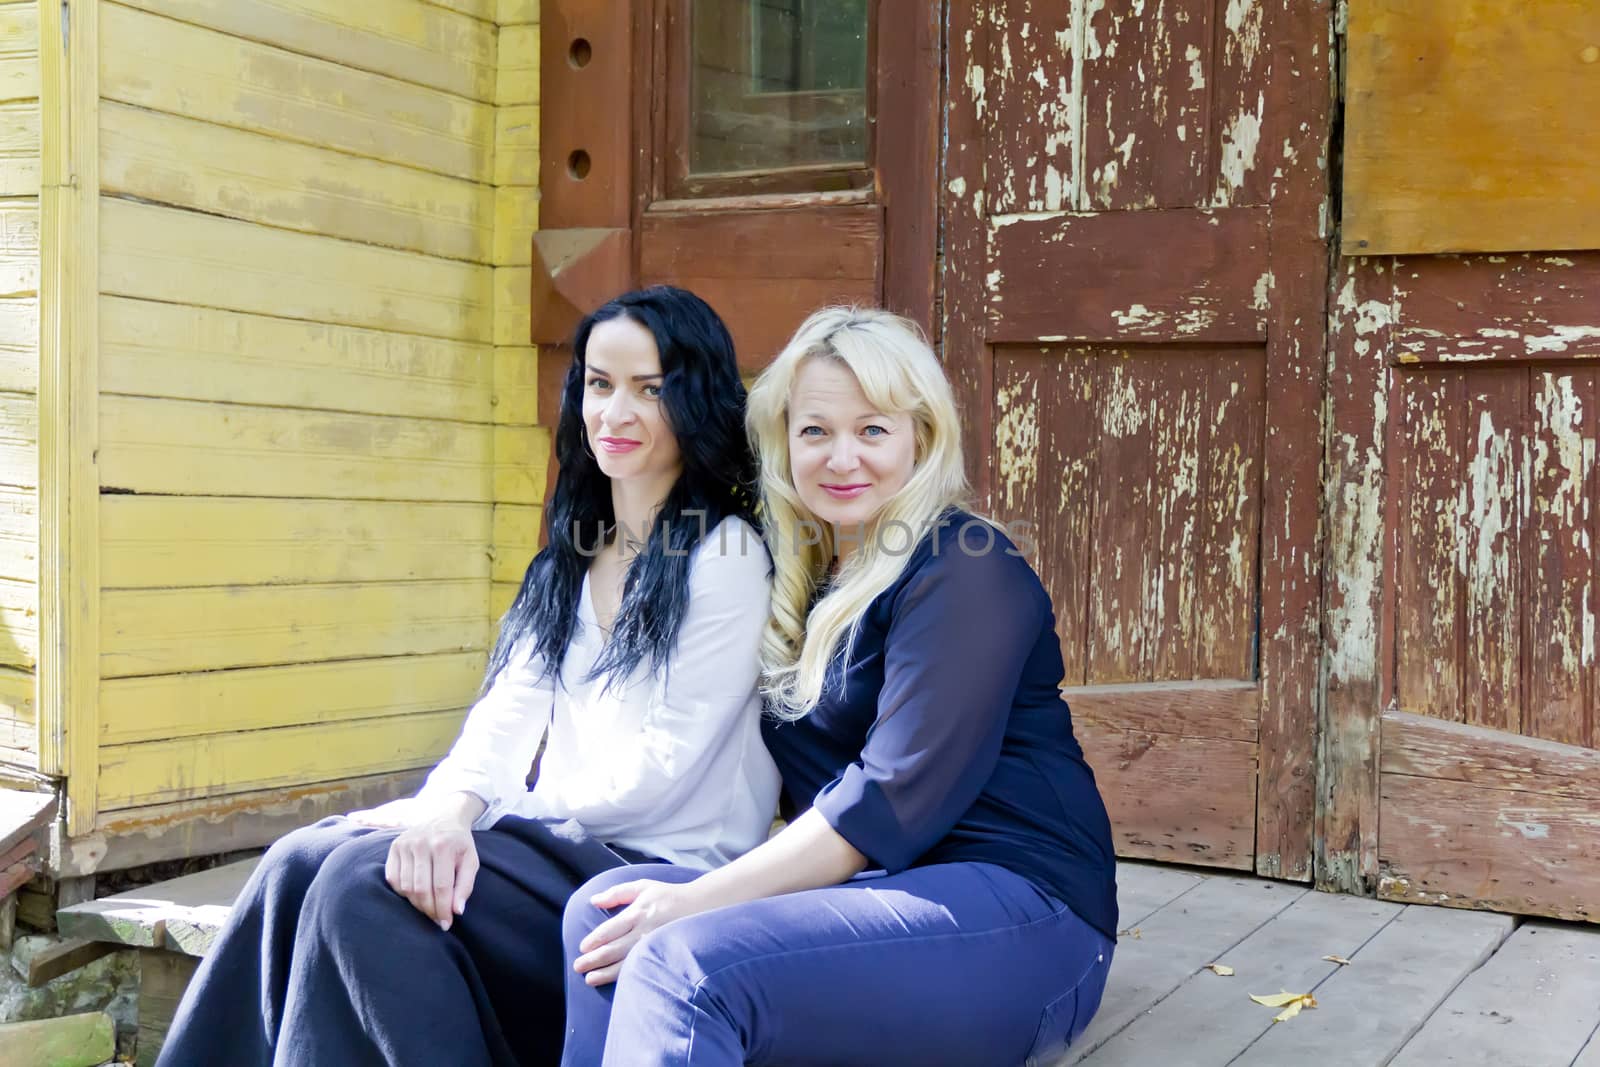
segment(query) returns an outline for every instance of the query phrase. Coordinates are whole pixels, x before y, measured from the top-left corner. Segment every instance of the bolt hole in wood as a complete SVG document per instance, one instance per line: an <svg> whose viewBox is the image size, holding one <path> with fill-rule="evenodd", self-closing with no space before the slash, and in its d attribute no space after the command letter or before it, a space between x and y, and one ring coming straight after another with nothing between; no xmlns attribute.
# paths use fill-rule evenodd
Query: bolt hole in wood
<svg viewBox="0 0 1600 1067"><path fill-rule="evenodd" d="M570 65L575 69L582 69L588 65L592 57L592 48L589 41L583 38L577 38L570 44L568 56Z"/></svg>
<svg viewBox="0 0 1600 1067"><path fill-rule="evenodd" d="M589 155L586 151L580 149L574 151L569 155L567 165L569 175L573 180L582 181L587 177L590 171L591 163Z"/></svg>

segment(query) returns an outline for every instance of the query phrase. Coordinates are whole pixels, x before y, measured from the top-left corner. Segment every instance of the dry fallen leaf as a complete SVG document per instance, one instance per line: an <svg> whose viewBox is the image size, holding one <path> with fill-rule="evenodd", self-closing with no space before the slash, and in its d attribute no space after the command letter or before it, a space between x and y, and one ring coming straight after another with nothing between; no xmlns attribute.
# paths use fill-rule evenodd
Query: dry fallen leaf
<svg viewBox="0 0 1600 1067"><path fill-rule="evenodd" d="M1333 962L1341 966L1347 966L1352 963L1349 959L1336 955L1325 955L1322 960Z"/></svg>
<svg viewBox="0 0 1600 1067"><path fill-rule="evenodd" d="M1236 973L1232 967L1221 963L1210 963L1205 967L1220 976L1232 976Z"/></svg>
<svg viewBox="0 0 1600 1067"><path fill-rule="evenodd" d="M1250 995L1253 1001L1264 1006L1284 1009L1274 1017L1274 1022L1283 1022L1293 1018L1304 1008L1317 1008L1317 1003L1314 996L1309 993L1297 994L1284 991L1273 995Z"/></svg>
<svg viewBox="0 0 1600 1067"><path fill-rule="evenodd" d="M1142 939L1142 934L1139 927L1135 927L1122 931L1118 934L1119 939L1123 937L1130 937L1134 939Z"/></svg>

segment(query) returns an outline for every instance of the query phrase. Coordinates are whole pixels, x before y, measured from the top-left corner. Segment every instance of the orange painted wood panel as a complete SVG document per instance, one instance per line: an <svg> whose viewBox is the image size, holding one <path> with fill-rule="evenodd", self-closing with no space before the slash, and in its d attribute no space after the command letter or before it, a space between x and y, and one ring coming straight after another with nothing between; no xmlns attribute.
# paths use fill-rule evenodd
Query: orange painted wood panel
<svg viewBox="0 0 1600 1067"><path fill-rule="evenodd" d="M1592 119L1600 107L1600 8L1588 0L1439 0L1424 5L1404 0L1353 0L1349 3L1342 245L1347 255L1600 248L1600 174L1593 165L1600 152L1600 128Z"/></svg>

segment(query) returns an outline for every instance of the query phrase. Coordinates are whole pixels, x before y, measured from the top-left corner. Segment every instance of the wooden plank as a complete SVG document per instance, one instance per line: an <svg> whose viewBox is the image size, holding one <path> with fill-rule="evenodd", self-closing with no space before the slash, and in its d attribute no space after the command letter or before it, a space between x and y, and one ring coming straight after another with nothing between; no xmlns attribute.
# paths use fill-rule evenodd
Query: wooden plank
<svg viewBox="0 0 1600 1067"><path fill-rule="evenodd" d="M529 296L532 286L533 270L530 266L494 267L494 314L492 338L496 346L527 346L531 335L531 314Z"/></svg>
<svg viewBox="0 0 1600 1067"><path fill-rule="evenodd" d="M1121 862L1117 866L1117 898L1121 925L1126 931L1136 928L1176 899L1205 882L1206 876L1190 871L1150 864Z"/></svg>
<svg viewBox="0 0 1600 1067"><path fill-rule="evenodd" d="M25 582L37 582L39 535L36 491L0 486L0 577Z"/></svg>
<svg viewBox="0 0 1600 1067"><path fill-rule="evenodd" d="M32 669L38 664L40 637L38 619L40 604L39 586L32 582L22 582L0 579L0 665Z"/></svg>
<svg viewBox="0 0 1600 1067"><path fill-rule="evenodd" d="M51 1067L95 1067L111 1060L115 1050L115 1025L111 1016L103 1011L72 1014L47 1019L16 1022L0 1025L0 1062L23 1064L47 1064Z"/></svg>
<svg viewBox="0 0 1600 1067"><path fill-rule="evenodd" d="M481 182L492 180L494 110L491 105L112 4L102 14L103 31L109 43L101 58L100 81L105 99L203 120ZM164 56L160 66L152 69L145 56Z"/></svg>
<svg viewBox="0 0 1600 1067"><path fill-rule="evenodd" d="M1219 13L1209 4L1187 6L1187 17L1142 17L1142 12L1106 6L1086 8L1082 17L1087 23L1082 60L1085 200L1079 203L1087 211L1207 206L1209 200L1206 167L1209 144L1214 138L1212 109L1214 41L1227 31L1213 27ZM1046 67L1045 83L1053 92L1057 72ZM1026 66L1016 75L1033 82L1033 71ZM1025 129L1036 129L1039 122L1031 117Z"/></svg>
<svg viewBox="0 0 1600 1067"><path fill-rule="evenodd" d="M449 748L459 731L464 712L460 709L371 720L322 724L258 731L246 734L216 734L182 739L100 748L100 809L110 810L355 776L385 773L433 765Z"/></svg>
<svg viewBox="0 0 1600 1067"><path fill-rule="evenodd" d="M154 1067L185 991L197 968L198 961L186 955L158 950L142 950L140 954L140 990L139 1023L136 1046L139 1067Z"/></svg>
<svg viewBox="0 0 1600 1067"><path fill-rule="evenodd" d="M1199 449L1200 506L1196 515L1195 549L1196 567L1192 604L1196 642L1193 672L1196 678L1250 678L1254 676L1261 539L1262 491L1266 434L1265 362L1257 351L1207 353L1205 387L1198 417L1206 422Z"/></svg>
<svg viewBox="0 0 1600 1067"><path fill-rule="evenodd" d="M384 775L361 777L123 810L102 814L92 832L66 839L57 857L62 873L85 874L101 870L115 870L173 859L266 847L289 831L329 816L369 807L415 793L427 773L419 769Z"/></svg>
<svg viewBox="0 0 1600 1067"><path fill-rule="evenodd" d="M1010 215L990 220L988 231L989 284L988 337L994 343L1046 340L1256 343L1266 338L1267 212L1256 207L1203 212L1150 210L1090 215ZM1164 250L1158 258L1147 253L1154 246Z"/></svg>
<svg viewBox="0 0 1600 1067"><path fill-rule="evenodd" d="M37 8L33 3L0 4L0 102L36 99L39 95L38 30Z"/></svg>
<svg viewBox="0 0 1600 1067"><path fill-rule="evenodd" d="M1522 729L1522 643L1524 620L1521 549L1525 490L1520 484L1528 473L1524 453L1527 432L1528 374L1522 371L1472 371L1467 382L1466 439L1462 444L1464 481L1458 492L1464 499L1459 537L1463 564L1461 659L1464 721L1517 733Z"/></svg>
<svg viewBox="0 0 1600 1067"><path fill-rule="evenodd" d="M1102 362L1087 350L1068 351L1047 373L1041 396L1038 472L1040 513L1034 519L1042 553L1038 568L1057 611L1067 684L1088 684L1093 637L1089 593L1096 565L1094 503L1101 438L1098 421L1077 416L1079 411L1092 410L1103 375Z"/></svg>
<svg viewBox="0 0 1600 1067"><path fill-rule="evenodd" d="M494 100L498 107L539 103L540 57L539 26L535 24L506 25L499 30Z"/></svg>
<svg viewBox="0 0 1600 1067"><path fill-rule="evenodd" d="M1282 186L1275 196L1271 184L1281 156L1291 162L1292 154L1279 148L1292 133L1304 152L1326 136L1320 123L1310 138L1295 129L1295 119L1327 118L1329 92L1323 91L1320 105L1292 91L1295 81L1314 82L1316 67L1326 68L1326 61L1317 59L1329 28L1326 16L1320 12L1301 20L1296 32L1272 33L1271 19L1280 6L1267 0L1230 0L1222 20L1213 19L1216 35L1210 74L1212 101L1206 132L1208 160L1213 182L1213 205L1259 205L1273 200L1286 217L1290 195ZM1324 175L1302 187L1305 200L1327 188ZM1292 227L1303 228L1310 221L1299 211ZM1292 57L1305 67L1299 71L1284 68ZM1293 270L1315 269L1313 263L1295 263ZM1277 69L1270 83L1264 74L1270 65ZM1306 162L1314 169L1319 163L1311 151ZM1273 132L1284 135L1274 141ZM1273 118L1280 118L1274 131Z"/></svg>
<svg viewBox="0 0 1600 1067"><path fill-rule="evenodd" d="M0 392L37 392L39 374L38 357L39 326L37 296L17 296L13 297L0 297Z"/></svg>
<svg viewBox="0 0 1600 1067"><path fill-rule="evenodd" d="M1256 745L1248 742L1130 731L1092 722L1079 722L1076 733L1095 772L1110 815L1118 856L1221 867L1248 868L1252 861L1256 784Z"/></svg>
<svg viewBox="0 0 1600 1067"><path fill-rule="evenodd" d="M1397 288L1396 359L1403 362L1538 360L1600 357L1600 288L1600 254L1577 251L1564 255L1414 257L1400 262L1394 275Z"/></svg>
<svg viewBox="0 0 1600 1067"><path fill-rule="evenodd" d="M1468 1049L1476 1063L1571 1064L1600 1020L1600 936L1591 930L1533 923L1520 927L1483 966L1466 978L1392 1061L1395 1067L1414 1067L1459 1061L1459 1054Z"/></svg>
<svg viewBox="0 0 1600 1067"><path fill-rule="evenodd" d="M538 407L538 350L532 346L497 346L494 351L493 391L490 401L495 422L502 425L530 426L540 423Z"/></svg>
<svg viewBox="0 0 1600 1067"><path fill-rule="evenodd" d="M110 102L102 108L100 137L103 192L277 227L472 262L488 263L492 245L494 189L478 183L202 121Z"/></svg>
<svg viewBox="0 0 1600 1067"><path fill-rule="evenodd" d="M530 428L494 427L432 420L114 396L106 396L102 405L102 484L108 491L127 493L476 502L493 500L502 465L508 478L520 469L528 480L543 461L547 442ZM509 481L500 499L531 504L541 501L529 483L519 488Z"/></svg>
<svg viewBox="0 0 1600 1067"><path fill-rule="evenodd" d="M107 199L102 210L102 293L468 341L488 341L491 327L491 273L487 267L282 230L154 205Z"/></svg>
<svg viewBox="0 0 1600 1067"><path fill-rule="evenodd" d="M1255 742L1261 693L1256 683L1240 682L1181 681L1144 684L1073 687L1062 689L1076 722L1134 731Z"/></svg>
<svg viewBox="0 0 1600 1067"><path fill-rule="evenodd" d="M539 228L540 200L536 189L519 186L495 187L492 263L497 266L526 266L532 263L532 235Z"/></svg>
<svg viewBox="0 0 1600 1067"><path fill-rule="evenodd" d="M0 200L0 293L8 297L28 296L38 293L40 262L40 220L38 202L34 199Z"/></svg>
<svg viewBox="0 0 1600 1067"><path fill-rule="evenodd" d="M1329 954L1351 957L1402 910L1398 905L1350 896L1308 892L1216 958L1235 969L1234 977L1222 977L1205 970L1193 974L1177 989L1081 1062L1097 1067L1158 1062L1180 1049L1184 1063L1226 1065L1274 1026L1274 1011L1249 1003L1248 993L1310 992L1340 967L1322 957Z"/></svg>
<svg viewBox="0 0 1600 1067"><path fill-rule="evenodd" d="M1120 938L1100 1010L1062 1063L1069 1064L1084 1060L1179 987L1206 964L1218 960L1262 926L1306 894L1304 887L1229 877L1211 877L1141 923L1136 938L1129 929Z"/></svg>
<svg viewBox="0 0 1600 1067"><path fill-rule="evenodd" d="M646 214L640 229L640 284L670 283L688 288L703 297L723 317L733 335L742 367L757 371L776 355L805 316L820 306L837 303L876 303L882 258L882 205L847 205L819 208L715 214Z"/></svg>
<svg viewBox="0 0 1600 1067"><path fill-rule="evenodd" d="M491 562L484 552L492 540L489 504L443 504L385 501L262 499L227 497L155 497L112 495L104 499L102 548L103 588L111 589L294 583L323 583L490 578Z"/></svg>
<svg viewBox="0 0 1600 1067"><path fill-rule="evenodd" d="M983 135L972 148L983 156L985 181L971 192L983 198L988 215L1020 211L1063 211L1083 208L1080 170L1085 103L1081 70L1086 50L1081 14L1075 19L1072 6L1035 0L1006 0L990 5L999 25L1030 25L1027 35L995 34L985 50L968 42L973 51L965 78L952 73L949 80L970 89Z"/></svg>
<svg viewBox="0 0 1600 1067"><path fill-rule="evenodd" d="M499 621L503 619L513 602L520 586L520 582L496 581L491 588L488 616L490 623L497 626Z"/></svg>
<svg viewBox="0 0 1600 1067"><path fill-rule="evenodd" d="M484 615L488 585L480 581L418 581L414 582L109 591L102 597L102 674L104 678L373 657L481 650L487 639Z"/></svg>
<svg viewBox="0 0 1600 1067"><path fill-rule="evenodd" d="M494 21L502 26L516 24L536 24L541 21L540 10L540 0L446 0L457 5L472 3L482 6L492 6Z"/></svg>
<svg viewBox="0 0 1600 1067"><path fill-rule="evenodd" d="M1154 681L1152 644L1165 639L1159 628L1161 604L1147 607L1146 596L1161 590L1157 571L1164 561L1154 557L1161 530L1155 497L1163 488L1156 483L1153 458L1159 444L1154 421L1165 364L1158 359L1121 355L1102 368L1098 391L1099 446L1096 458L1092 538L1094 563L1088 595L1090 637L1087 680L1092 684Z"/></svg>
<svg viewBox="0 0 1600 1067"><path fill-rule="evenodd" d="M481 651L246 669L107 680L102 694L101 741L106 745L170 739L207 733L244 732L276 727L368 719L463 708L474 699L483 676L485 657Z"/></svg>
<svg viewBox="0 0 1600 1067"><path fill-rule="evenodd" d="M1471 432L1467 424L1465 371L1450 370L1400 376L1402 454L1394 460L1401 479L1397 501L1404 514L1399 532L1399 569L1397 579L1397 694L1400 706L1412 712L1461 717L1463 577L1457 562L1464 522L1460 514L1465 505L1463 447Z"/></svg>
<svg viewBox="0 0 1600 1067"><path fill-rule="evenodd" d="M1524 571L1518 576L1525 590L1526 690L1521 727L1525 734L1572 745L1591 745L1594 716L1594 652L1592 636L1595 589L1595 557L1589 527L1598 503L1595 494L1596 437L1600 434L1600 419L1594 406L1600 395L1594 370L1532 371L1531 423L1526 446L1530 460L1522 500L1525 510Z"/></svg>
<svg viewBox="0 0 1600 1067"><path fill-rule="evenodd" d="M1381 795L1380 894L1391 899L1455 905L1575 919L1593 919L1599 870L1589 858L1600 853L1600 824L1595 783L1600 781L1600 753L1391 711L1384 715Z"/></svg>
<svg viewBox="0 0 1600 1067"><path fill-rule="evenodd" d="M40 192L40 105L35 99L0 104L0 197L38 196Z"/></svg>
<svg viewBox="0 0 1600 1067"><path fill-rule="evenodd" d="M494 116L495 144L492 183L497 186L537 186L540 169L540 109L538 103L496 107Z"/></svg>
<svg viewBox="0 0 1600 1067"><path fill-rule="evenodd" d="M1199 470L1207 470L1209 457L1202 454L1200 441L1204 421L1205 369L1200 360L1186 353L1174 353L1170 358L1156 358L1149 363L1165 379L1148 393L1154 402L1148 412L1151 476L1148 503L1153 509L1153 542L1145 548L1146 577L1153 579L1140 598L1146 654L1143 678L1154 681L1197 678L1194 662L1197 642L1195 601L1199 548L1195 540L1201 506ZM1110 494L1101 501L1107 511L1116 506ZM1109 547L1110 541L1096 547Z"/></svg>
<svg viewBox="0 0 1600 1067"><path fill-rule="evenodd" d="M51 793L26 792L12 789L0 789L0 853L15 861L16 857L9 857L10 851L34 834L53 819L57 810L56 797Z"/></svg>
<svg viewBox="0 0 1600 1067"><path fill-rule="evenodd" d="M190 926L203 925L215 932L218 911L224 916L260 862L253 858L210 868L185 876L62 908L57 917L62 935L74 938L185 952L167 936L173 922L187 922ZM204 951L186 953L197 957Z"/></svg>
<svg viewBox="0 0 1600 1067"><path fill-rule="evenodd" d="M24 959L14 954L12 960L13 969L17 970L30 987L39 987L60 976L87 965L117 950L116 945L81 939L69 939L44 944Z"/></svg>
<svg viewBox="0 0 1600 1067"><path fill-rule="evenodd" d="M1319 887L1368 893L1377 883L1379 709L1389 698L1384 687L1393 674L1393 580L1383 576L1398 572L1390 554L1396 525L1385 513L1395 496L1387 492L1385 461L1390 423L1386 354L1393 316L1393 274L1382 264L1361 260L1342 260L1330 287L1327 347L1326 549L1321 562L1320 642L1325 651L1325 693L1317 772L1315 875Z"/></svg>
<svg viewBox="0 0 1600 1067"><path fill-rule="evenodd" d="M1337 1049L1341 1062L1352 1064L1387 1064L1455 988L1489 958L1512 931L1516 921L1509 916L1426 907L1407 907L1372 939L1347 955L1351 966L1340 967L1314 987L1319 1008L1298 1015L1292 1026L1272 1026L1235 1061L1242 1067L1271 1067L1298 1060L1307 1048ZM1260 982L1240 972L1255 988Z"/></svg>
<svg viewBox="0 0 1600 1067"><path fill-rule="evenodd" d="M125 0L128 6L358 70L379 74L481 101L491 101L495 82L495 28L474 18L414 0L397 0L382 7L350 4L334 0Z"/></svg>
<svg viewBox="0 0 1600 1067"><path fill-rule="evenodd" d="M492 545L492 577L495 582L520 583L540 545L540 536L543 518L543 508L504 504L497 504L494 509Z"/></svg>
<svg viewBox="0 0 1600 1067"><path fill-rule="evenodd" d="M39 485L39 451L38 402L35 394L12 394L0 393L0 485L20 489L31 489Z"/></svg>
<svg viewBox="0 0 1600 1067"><path fill-rule="evenodd" d="M31 770L36 769L38 763L37 744L37 676L30 670L19 670L12 668L0 668L0 760Z"/></svg>
<svg viewBox="0 0 1600 1067"><path fill-rule="evenodd" d="M1345 254L1454 252L1592 248L1600 243L1595 217L1600 193L1588 163L1600 149L1600 136L1582 117L1599 102L1589 55L1572 43L1600 40L1600 12L1581 0L1545 4L1537 21L1518 20L1510 4L1440 3L1420 12L1403 0L1365 0L1350 11L1342 243ZM1541 166L1531 175L1510 161L1539 158ZM1528 114L1549 114L1547 122L1527 124Z"/></svg>
<svg viewBox="0 0 1600 1067"><path fill-rule="evenodd" d="M213 401L315 410L333 410L483 423L494 420L494 351L486 344L264 316L231 311L108 296L101 299L103 392L141 396Z"/></svg>

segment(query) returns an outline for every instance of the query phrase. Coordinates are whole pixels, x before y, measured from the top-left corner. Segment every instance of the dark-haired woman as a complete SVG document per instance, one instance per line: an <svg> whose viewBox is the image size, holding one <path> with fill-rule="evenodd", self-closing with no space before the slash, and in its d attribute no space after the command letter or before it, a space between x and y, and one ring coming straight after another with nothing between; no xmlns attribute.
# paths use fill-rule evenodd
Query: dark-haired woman
<svg viewBox="0 0 1600 1067"><path fill-rule="evenodd" d="M273 846L243 891L222 937L197 972L159 1061L166 1066L552 1065L559 1058L564 1027L561 915L571 891L597 873L647 857L695 870L711 870L763 840L775 809L779 779L759 736L758 645L769 602L769 561L750 512L755 465L742 428L744 394L727 330L707 305L685 291L660 287L623 296L593 313L579 326L555 441L561 470L547 516L549 544L531 563L490 658L485 692L469 713L459 740L416 796L297 831ZM527 775L542 737L546 745L532 790Z"/></svg>

